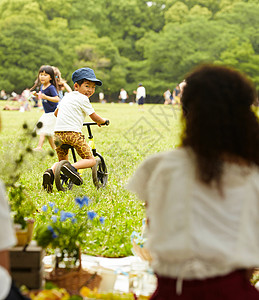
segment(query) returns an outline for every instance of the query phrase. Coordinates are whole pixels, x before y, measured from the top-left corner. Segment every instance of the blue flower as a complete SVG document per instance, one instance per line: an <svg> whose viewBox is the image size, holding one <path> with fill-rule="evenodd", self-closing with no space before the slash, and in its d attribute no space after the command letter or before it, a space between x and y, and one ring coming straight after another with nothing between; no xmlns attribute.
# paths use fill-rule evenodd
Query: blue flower
<svg viewBox="0 0 259 300"><path fill-rule="evenodd" d="M95 212L91 211L87 212L87 215L90 220L93 220L97 214Z"/></svg>
<svg viewBox="0 0 259 300"><path fill-rule="evenodd" d="M52 234L52 238L57 238L58 236L54 231Z"/></svg>
<svg viewBox="0 0 259 300"><path fill-rule="evenodd" d="M52 208L56 205L55 204L54 202L50 202L48 203L51 208Z"/></svg>
<svg viewBox="0 0 259 300"><path fill-rule="evenodd" d="M105 218L104 217L100 217L99 220L101 224L104 224L105 220Z"/></svg>
<svg viewBox="0 0 259 300"><path fill-rule="evenodd" d="M82 198L82 202L85 203L86 206L90 205L89 204L89 200L90 201L88 197L86 196L85 196Z"/></svg>
<svg viewBox="0 0 259 300"><path fill-rule="evenodd" d="M67 219L70 218L72 218L76 215L73 213L69 212L61 211L60 216L60 221L63 222Z"/></svg>
<svg viewBox="0 0 259 300"><path fill-rule="evenodd" d="M75 200L75 202L79 205L80 209L82 208L84 204L80 197L76 197Z"/></svg>
<svg viewBox="0 0 259 300"><path fill-rule="evenodd" d="M56 208L52 211L56 214L57 214L59 210L60 209Z"/></svg>
<svg viewBox="0 0 259 300"><path fill-rule="evenodd" d="M77 219L76 218L72 218L71 221L73 224L77 222Z"/></svg>
<svg viewBox="0 0 259 300"><path fill-rule="evenodd" d="M46 212L48 208L47 205L43 205L42 207L42 211L45 212Z"/></svg>
<svg viewBox="0 0 259 300"><path fill-rule="evenodd" d="M51 219L53 222L54 223L58 222L57 221L57 216L52 216Z"/></svg>
<svg viewBox="0 0 259 300"><path fill-rule="evenodd" d="M89 205L89 201L90 201L88 197L86 196L85 196L81 198L80 197L76 197L75 200L76 204L78 204L80 208L81 209L84 205L88 206Z"/></svg>
<svg viewBox="0 0 259 300"><path fill-rule="evenodd" d="M60 221L63 222L67 219L66 212L65 211L61 211L60 216Z"/></svg>
<svg viewBox="0 0 259 300"><path fill-rule="evenodd" d="M47 229L53 233L54 231L53 227L49 225L48 224Z"/></svg>
<svg viewBox="0 0 259 300"><path fill-rule="evenodd" d="M75 214L70 212L66 212L66 216L67 218L71 218L75 216Z"/></svg>

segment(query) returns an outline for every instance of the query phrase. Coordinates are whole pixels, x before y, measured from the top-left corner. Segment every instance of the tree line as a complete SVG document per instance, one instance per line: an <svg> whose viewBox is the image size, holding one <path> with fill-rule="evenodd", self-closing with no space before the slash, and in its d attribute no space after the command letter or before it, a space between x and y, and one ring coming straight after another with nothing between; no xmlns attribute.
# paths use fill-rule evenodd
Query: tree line
<svg viewBox="0 0 259 300"><path fill-rule="evenodd" d="M71 74L75 69L87 66L93 68L96 74L103 82L102 91L107 95L117 94L122 86L130 93L136 89L138 83L142 82L150 96L161 96L167 88L173 89L184 77L187 72L199 63L210 62L232 66L247 74L259 90L259 5L258 0L158 0L153 2L141 0L54 0L0 0L0 89L4 89L8 92L15 91L19 93L25 88L32 86L36 78L39 67L44 64L57 66L61 71L63 77L72 85Z"/></svg>

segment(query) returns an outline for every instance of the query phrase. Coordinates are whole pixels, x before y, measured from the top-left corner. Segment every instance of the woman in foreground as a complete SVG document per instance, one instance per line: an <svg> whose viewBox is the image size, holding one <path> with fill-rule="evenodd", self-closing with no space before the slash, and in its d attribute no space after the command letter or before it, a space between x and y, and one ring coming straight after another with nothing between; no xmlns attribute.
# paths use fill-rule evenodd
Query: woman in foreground
<svg viewBox="0 0 259 300"><path fill-rule="evenodd" d="M184 128L182 136L182 146L169 152L153 155L141 164L129 182L128 189L136 193L140 199L147 203L148 231L148 241L147 246L153 258L153 268L158 278L158 286L151 300L189 299L230 300L259 299L259 293L249 282L253 268L259 266L259 130L258 119L250 108L256 96L254 87L247 78L235 70L220 66L205 65L199 67L186 76L186 82L181 99L182 104Z"/></svg>

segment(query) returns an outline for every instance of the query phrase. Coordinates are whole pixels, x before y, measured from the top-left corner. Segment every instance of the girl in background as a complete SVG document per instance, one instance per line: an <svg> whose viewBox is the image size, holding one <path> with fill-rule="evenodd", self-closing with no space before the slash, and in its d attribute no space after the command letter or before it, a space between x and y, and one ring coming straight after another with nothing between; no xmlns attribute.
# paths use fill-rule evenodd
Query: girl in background
<svg viewBox="0 0 259 300"><path fill-rule="evenodd" d="M72 92L72 91L71 87L67 84L66 80L65 80L62 78L60 70L57 67L53 66L52 67L54 71L55 77L57 81L58 93L59 98L62 99L64 95L64 90L66 90L68 92Z"/></svg>
<svg viewBox="0 0 259 300"><path fill-rule="evenodd" d="M54 116L54 112L58 104L59 100L57 89L58 89L57 81L52 67L48 65L44 65L40 67L38 74L38 79L34 82L36 83L37 81L41 83L40 90L38 93L35 90L33 93L37 98L42 100L42 104L44 109L44 113L39 120L38 123L41 122L43 127L37 129L37 134L40 135L38 146L33 150L41 152L45 138L46 136L48 140L52 149L55 149L54 139L53 139L55 123L56 123L56 117Z"/></svg>

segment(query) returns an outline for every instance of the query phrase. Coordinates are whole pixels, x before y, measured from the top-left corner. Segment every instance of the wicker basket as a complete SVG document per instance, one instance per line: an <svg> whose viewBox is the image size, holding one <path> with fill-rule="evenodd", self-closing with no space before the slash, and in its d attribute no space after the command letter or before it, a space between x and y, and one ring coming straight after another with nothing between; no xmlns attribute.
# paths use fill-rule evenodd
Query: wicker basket
<svg viewBox="0 0 259 300"><path fill-rule="evenodd" d="M149 251L144 247L141 248L140 246L136 244L135 240L133 239L132 243L133 245L133 249L136 255L140 257L141 259L151 262L152 260L152 258Z"/></svg>
<svg viewBox="0 0 259 300"><path fill-rule="evenodd" d="M80 261L80 266L77 268L72 269L60 268L56 268L51 272L47 275L45 277L46 281L50 281L56 285L61 288L65 288L70 294L78 294L80 290L83 286L87 287L90 289L98 288L102 279L102 277L95 272L90 272L86 270L83 270L81 264L81 258Z"/></svg>

